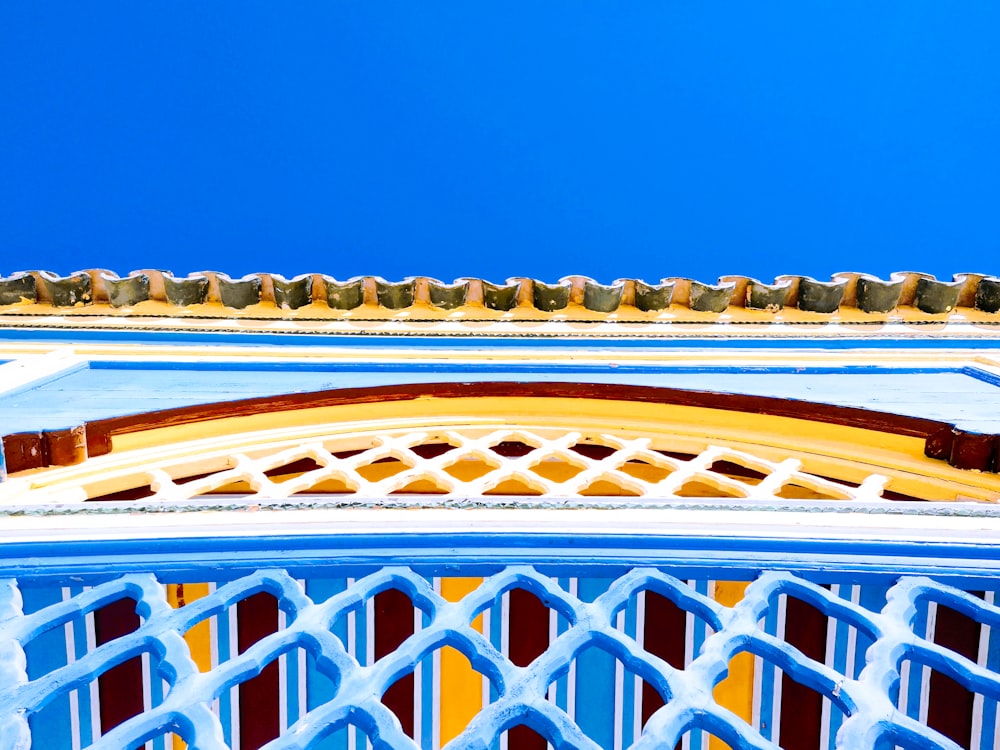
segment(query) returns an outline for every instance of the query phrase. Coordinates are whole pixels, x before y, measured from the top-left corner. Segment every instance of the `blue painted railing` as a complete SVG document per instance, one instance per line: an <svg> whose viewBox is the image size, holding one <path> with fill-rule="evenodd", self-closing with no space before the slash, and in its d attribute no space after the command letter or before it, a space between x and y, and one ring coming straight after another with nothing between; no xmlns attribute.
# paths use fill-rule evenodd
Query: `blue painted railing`
<svg viewBox="0 0 1000 750"><path fill-rule="evenodd" d="M675 543L645 543L645 559L628 565L637 548L635 538L536 539L528 551L523 535L497 533L479 538L481 555L462 549L459 536L386 535L362 540L369 554L358 556L341 537L303 539L263 534L253 539L96 541L89 544L50 542L4 548L6 577L0 584L0 748L160 748L170 733L203 750L238 747L231 692L283 658L282 731L265 745L269 750L300 748L431 748L435 740L426 722L407 731L383 697L395 683L415 671L416 713L435 711L434 654L447 646L462 653L489 682L487 703L448 748L495 748L516 726L526 725L555 748L705 748L708 733L734 748L794 747L775 737L781 699L771 687L781 675L818 694L825 705L820 736L823 749L958 748L962 745L928 725L925 671L935 672L968 691L974 716L968 730L974 748L995 747L1000 693L1000 608L995 607L989 548L944 550L917 543L901 564L890 543L840 552L817 564L803 544L760 543L751 555L734 540L730 566L712 566L710 545L688 540L687 560L681 563ZM528 592L553 614L546 647L529 665L515 665L505 641L517 636L513 619L500 628L501 600L515 590ZM641 635L641 596L663 597L686 621L687 656L680 665L653 654ZM370 603L390 590L400 593L415 607L417 624L390 653L375 655L362 621L377 616ZM143 710L100 735L101 700L110 700L101 681L121 665L143 659ZM748 721L716 701L715 687L742 651L757 657L756 716ZM795 600L825 618L826 653L808 655L780 631L784 603ZM282 626L237 649L231 613L261 593L274 597ZM976 653L964 653L930 634L929 620L944 609L971 625L978 639ZM87 618L123 600L140 616L133 631L112 637L88 634ZM194 625L215 619L213 668L201 672L184 637ZM210 594L179 607L169 601L164 581L211 582ZM486 576L461 601L449 602L438 591L440 576ZM714 580L753 580L735 606L724 606L710 596ZM945 576L899 574L921 554ZM280 548L282 566L246 573L246 565ZM662 704L638 722L640 693L651 688ZM472 625L484 613L492 615L489 628ZM18 557L30 547L41 556ZM197 554L216 545L214 557Z"/></svg>

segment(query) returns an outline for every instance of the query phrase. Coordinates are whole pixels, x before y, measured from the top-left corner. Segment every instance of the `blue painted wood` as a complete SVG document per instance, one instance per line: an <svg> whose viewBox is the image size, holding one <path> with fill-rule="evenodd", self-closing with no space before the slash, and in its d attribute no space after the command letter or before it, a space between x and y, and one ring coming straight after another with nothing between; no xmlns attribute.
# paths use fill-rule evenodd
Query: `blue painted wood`
<svg viewBox="0 0 1000 750"><path fill-rule="evenodd" d="M99 714L94 703L94 698L89 682L75 691L77 703L77 718L82 747L97 739L100 735ZM73 656L73 660L77 662L87 655L90 650L88 642L89 638L87 617L79 616L73 619L70 624L72 630L73 642L70 652ZM73 598L81 597L85 590L82 586L69 586L68 595Z"/></svg>
<svg viewBox="0 0 1000 750"><path fill-rule="evenodd" d="M555 683L555 704L562 710L566 712L572 717L575 713L575 706L572 712L569 697L570 678L568 673L559 677ZM558 584L562 589L572 592L578 585L578 580L566 577L558 579ZM570 623L563 617L558 617L556 631L557 639L570 629Z"/></svg>
<svg viewBox="0 0 1000 750"><path fill-rule="evenodd" d="M839 673L848 674L848 670L853 670L854 658L851 652L852 639L856 642L856 630L850 622L837 618L830 624L834 629L834 650L832 664L832 668ZM860 587L850 583L835 584L831 587L832 593L850 602L854 596L860 597ZM835 750L837 733L842 725L844 717L840 711L831 711L828 750Z"/></svg>
<svg viewBox="0 0 1000 750"><path fill-rule="evenodd" d="M975 377L970 368L960 370L899 368L821 368L793 371L788 368L591 367L548 365L523 366L502 364L449 367L401 363L378 365L272 365L243 363L231 365L150 362L146 363L96 362L85 368L14 394L0 395L0 425L17 425L16 431L66 428L91 420L239 399L334 389L406 384L473 381L611 383L787 398L945 421L976 432L1000 431L1000 393L992 379Z"/></svg>
<svg viewBox="0 0 1000 750"><path fill-rule="evenodd" d="M977 367L967 366L959 370L964 374L994 386L1000 387L1000 376Z"/></svg>
<svg viewBox="0 0 1000 750"><path fill-rule="evenodd" d="M923 692L922 679L922 666L910 663L909 668L909 678L908 683L905 687L906 693L906 715L913 719L919 719L921 698ZM916 607L912 622L912 631L920 637L926 638L929 621L929 609L927 601L920 601ZM872 603L880 608L884 605L876 599ZM900 684L900 694L904 690L904 686Z"/></svg>
<svg viewBox="0 0 1000 750"><path fill-rule="evenodd" d="M628 747L635 741L635 719L636 701L641 699L641 695L637 695L634 676L628 669L624 669L624 678L622 686L621 705L622 721L621 734L623 747ZM624 633L631 638L635 640L638 626L636 601L634 598L629 600L624 613Z"/></svg>
<svg viewBox="0 0 1000 750"><path fill-rule="evenodd" d="M435 734L434 717L436 712L434 682L435 678L433 655L428 655L420 663L420 682L417 688L422 697L420 708L420 731L418 741L421 750L434 750L435 742ZM434 620L426 613L421 613L421 628L429 628ZM432 580L428 584L433 586Z"/></svg>
<svg viewBox="0 0 1000 750"><path fill-rule="evenodd" d="M615 658L599 648L591 648L576 658L576 698L578 706L576 721L581 730L604 750L614 750L614 712L619 705L615 692ZM583 602L592 602L607 591L611 581L603 578L580 578L578 596Z"/></svg>
<svg viewBox="0 0 1000 750"><path fill-rule="evenodd" d="M15 388L3 390L2 394L4 398L9 398L26 391L33 390L42 386L53 384L65 377L89 369L89 363L85 361L78 361L63 369L56 371L43 374L28 382L22 384ZM5 384L0 380L0 389Z"/></svg>
<svg viewBox="0 0 1000 750"><path fill-rule="evenodd" d="M355 624L354 643L354 661L362 668L371 667L373 660L369 659L369 652L374 653L374 643L369 643L368 631L369 627L369 607L361 606L354 609ZM367 747L369 726L365 723L354 723L347 731L353 731L355 739L355 747L359 750ZM393 715L392 719L386 718L393 722L395 733L401 738L406 738ZM381 688L372 692L374 696L381 697L391 680L383 684ZM427 586L426 579L421 579L420 584ZM341 596L349 596L351 592L346 592ZM374 632L374 622L371 628ZM391 715L390 711L385 712Z"/></svg>
<svg viewBox="0 0 1000 750"><path fill-rule="evenodd" d="M774 740L778 727L773 717L779 716L775 702L774 684L777 670L773 662L763 661L760 668L760 706L759 710L760 720L759 732L765 739ZM764 619L763 628L764 632L773 635L777 635L779 622L779 603L777 598L771 601Z"/></svg>
<svg viewBox="0 0 1000 750"><path fill-rule="evenodd" d="M155 658L155 655L151 655L149 659L150 663L150 682L149 686L151 706L157 706L161 704L166 695L164 683L157 671L159 666L159 660ZM173 750L167 744L167 736L164 734L157 737L152 740L152 750Z"/></svg>
<svg viewBox="0 0 1000 750"><path fill-rule="evenodd" d="M974 373L991 374L974 367L903 367L878 365L807 366L757 365L730 366L726 365L699 365L614 363L610 364L582 364L562 362L518 362L512 357L510 361L494 362L437 361L432 363L415 360L380 361L377 366L369 362L328 360L295 361L249 360L118 360L110 359L94 360L74 369L203 372L335 373L364 372L408 372L454 373L487 372L538 373L550 372L642 374L726 374L731 373L764 374L880 374L888 373L913 374L956 373L979 377Z"/></svg>
<svg viewBox="0 0 1000 750"><path fill-rule="evenodd" d="M40 748L72 748L70 697L67 693L55 698L41 713L28 717L34 745ZM25 646L28 679L37 679L67 664L67 648L65 628L57 627L38 636ZM63 597L62 588L58 586L23 586L22 591L24 611L29 614L62 601Z"/></svg>
<svg viewBox="0 0 1000 750"><path fill-rule="evenodd" d="M704 618L695 617L693 622L692 635L692 662L700 656L710 632L710 628ZM690 731L689 742L689 750L707 750L709 741L704 732L698 729ZM709 598L711 590L711 581L707 579L699 579L694 581L694 590L699 597ZM690 669L690 664L685 664L685 670Z"/></svg>
<svg viewBox="0 0 1000 750"><path fill-rule="evenodd" d="M336 693L334 681L320 673L314 657L310 655L307 659L306 683L307 691L307 709L311 711L334 698ZM347 579L331 579L317 578L306 581L306 594L313 601L319 604L327 601L332 597L342 593L347 589ZM315 745L316 750L348 750L347 737L344 731L325 738ZM347 618L341 618L330 630L346 647L348 642Z"/></svg>
<svg viewBox="0 0 1000 750"><path fill-rule="evenodd" d="M287 726L293 725L300 717L299 674L300 668L305 669L305 665L300 665L299 657L300 649L296 648L290 651L285 657L285 707ZM306 674L302 674L303 682Z"/></svg>
<svg viewBox="0 0 1000 750"><path fill-rule="evenodd" d="M1000 724L998 720L1000 716L1000 700L993 697L986 697L983 701L982 718L980 737L980 750L988 750L1000 735ZM985 666L988 671L1000 674L1000 629L994 627L990 629L987 644ZM1000 601L999 595L995 601Z"/></svg>
<svg viewBox="0 0 1000 750"><path fill-rule="evenodd" d="M885 585L871 584L862 585L860 593L859 606L873 612L880 612L886 604L886 598L889 587ZM854 662L851 666L855 678L859 677L866 664L866 654L875 641L863 632L857 632Z"/></svg>
<svg viewBox="0 0 1000 750"><path fill-rule="evenodd" d="M305 643L331 661L340 678L331 699L319 703L270 748L302 750L327 730L355 723L383 749L412 750L417 746L400 732L398 723L378 700L387 686L441 645L461 646L472 653L475 667L490 675L497 685L498 698L474 720L452 747L486 747L529 705L557 746L595 749L613 747L616 739L606 720L608 667L613 675L615 655L673 698L653 716L634 750L669 747L684 733L693 729L691 747L700 750L702 729L722 737L733 746L774 750L777 746L712 702L712 688L734 654L748 647L804 685L821 693L851 716L841 727L837 746L861 750L881 747L891 738L912 747L956 747L935 732L892 709L894 678L900 659L914 658L953 676L969 689L995 700L1000 697L1000 675L913 633L914 606L927 596L992 628L1000 627L1000 609L972 595L923 578L903 577L888 588L868 587L859 606L789 573L764 572L752 583L737 608L725 608L704 594L708 585L689 585L656 569L633 569L615 579L585 576L577 598L546 575L526 567L505 567L459 603L444 602L425 578L401 566L379 569L318 603L283 571L260 571L230 583L178 610L168 606L163 588L149 575L131 575L87 590L75 589L72 601L57 601L26 615L7 612L0 620L0 653L8 652L11 641L29 646L47 628L65 621L82 622L87 613L126 593L138 601L145 620L138 630L95 649L76 650L79 658L28 683L0 684L0 728L13 716L36 713L54 690L83 688L104 669L151 645L162 657L173 686L162 704L124 723L94 743L95 750L112 750L136 744L171 726L175 716L184 715L183 732L192 746L208 750L223 750L215 720L205 708L213 696L223 695L291 648ZM793 595L872 634L863 672L853 667L847 675L805 659L784 641L758 628L757 621L780 592ZM474 614L514 585L535 589L573 625L528 668L517 668L470 627ZM180 637L192 624L264 589L280 598L291 617L288 625L207 673L197 672ZM614 617L642 590L668 590L679 605L712 624L684 671L665 667L640 649L633 638L613 627ZM429 615L430 623L373 666L350 659L332 628L348 611L364 613L364 604L389 585L403 589ZM576 721L544 698L554 675L564 673L574 658L578 661ZM358 654L364 651L363 628L359 627ZM81 720L85 746L91 737Z"/></svg>
<svg viewBox="0 0 1000 750"><path fill-rule="evenodd" d="M504 652L503 635L504 623L502 595L494 596L489 608L490 614L490 631L488 637L491 646L500 653ZM497 684L491 681L490 694L490 705L499 702L500 694ZM500 750L500 739L498 735L490 744L490 750Z"/></svg>
<svg viewBox="0 0 1000 750"><path fill-rule="evenodd" d="M302 578L334 572L339 576L362 575L379 566L403 559L424 575L450 574L451 566L461 564L465 575L487 575L506 564L534 564L557 576L580 574L589 569L614 574L638 565L667 565L684 577L744 580L761 567L795 571L817 582L842 582L840 571L849 565L855 582L889 581L901 574L931 575L945 581L953 579L991 591L1000 577L1000 564L993 541L934 542L891 538L883 540L822 538L794 539L742 536L737 530L729 537L693 532L684 536L647 534L553 533L543 535L484 531L480 533L465 532L368 534L283 533L276 528L271 535L217 536L207 534L181 538L150 533L131 539L75 540L67 546L40 540L0 544L0 577L27 577L32 580L71 581L98 581L127 572L155 570L163 582L226 579L272 564L276 559Z"/></svg>
<svg viewBox="0 0 1000 750"><path fill-rule="evenodd" d="M231 609L235 610L235 604L230 608L224 609L216 618L216 625L218 649L216 656L220 667L234 657L238 649L236 637L231 637L230 626ZM232 747L233 741L233 729L239 722L238 695L238 690L222 690L218 696L219 706L219 713L222 724L225 742Z"/></svg>

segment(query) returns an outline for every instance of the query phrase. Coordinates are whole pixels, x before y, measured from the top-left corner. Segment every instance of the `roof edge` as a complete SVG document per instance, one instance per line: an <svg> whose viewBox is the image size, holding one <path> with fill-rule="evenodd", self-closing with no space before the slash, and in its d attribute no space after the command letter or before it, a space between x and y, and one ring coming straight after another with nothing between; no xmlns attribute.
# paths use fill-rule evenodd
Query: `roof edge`
<svg viewBox="0 0 1000 750"><path fill-rule="evenodd" d="M770 284L745 276L723 276L714 285L685 277L669 277L652 284L639 279L618 279L606 285L584 276L566 276L552 284L525 277L512 277L499 285L482 278L460 278L449 284L429 277L409 277L395 283L376 276L357 276L341 282L325 274L305 274L289 279L277 274L251 274L235 279L223 273L209 271L177 277L165 270L136 270L123 277L106 270L92 269L61 276L45 271L22 271L0 278L0 315L31 305L67 309L102 305L125 312L151 302L179 309L207 305L228 313L258 306L290 313L309 306L344 313L367 305L391 311L423 306L446 311L472 307L504 313L519 308L555 315L571 307L603 315L627 310L639 316L654 316L675 306L700 313L719 314L735 308L776 313L788 307L825 317L846 308L870 314L884 314L903 306L927 315L946 315L959 307L995 315L1000 309L1000 277L962 272L948 282L920 272L897 272L887 280L861 273L837 273L828 282L805 276L779 276Z"/></svg>

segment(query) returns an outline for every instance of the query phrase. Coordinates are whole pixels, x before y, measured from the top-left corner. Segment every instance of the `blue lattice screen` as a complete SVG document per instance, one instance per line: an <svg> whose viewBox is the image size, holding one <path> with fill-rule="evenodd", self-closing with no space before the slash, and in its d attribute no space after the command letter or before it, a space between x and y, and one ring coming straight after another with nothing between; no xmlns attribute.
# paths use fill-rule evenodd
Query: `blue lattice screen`
<svg viewBox="0 0 1000 750"><path fill-rule="evenodd" d="M907 576L885 586L844 582L823 586L785 572L761 572L734 606L724 606L712 597L714 581L683 581L657 569L634 569L617 578L552 578L531 567L510 566L481 582L459 601L449 602L440 593L440 579L428 579L404 567L385 567L358 579L312 578L301 581L280 570L262 571L213 587L208 595L175 608L154 575L131 574L87 588L6 580L0 589L0 748L165 748L171 734L193 747L211 750L252 745L253 712L236 706L248 685L273 677L280 735L264 746L276 748L433 748L440 732L440 651L457 649L484 678L485 706L447 747L515 749L516 727L525 725L556 748L709 748L710 735L734 748L796 747L792 719L781 712L802 695L815 695L819 748L957 748L962 746L933 728L935 701L949 710L968 710L968 746L984 750L994 746L1000 683L1000 613L990 592L969 593L922 578ZM510 601L513 596L531 596L545 613L547 635L531 664L518 666L514 645L521 627ZM752 716L721 705L717 687L743 651L754 655ZM137 694L126 698L139 706L136 715L99 734L109 715L110 685L127 683L130 668L137 674ZM376 617L411 617L397 647L382 655L375 649ZM206 620L212 622L212 669L200 671L185 633ZM139 613L131 632L95 632L94 619L113 607ZM242 624L264 600L274 602L277 627L246 640ZM823 630L823 648L809 646L811 631L793 637L795 612L810 614ZM973 635L971 652L933 624L962 622ZM414 607L387 614L373 605L391 591ZM410 702L394 706L391 686L409 679ZM953 697L932 686L957 683ZM657 645L658 628L675 629Z"/></svg>

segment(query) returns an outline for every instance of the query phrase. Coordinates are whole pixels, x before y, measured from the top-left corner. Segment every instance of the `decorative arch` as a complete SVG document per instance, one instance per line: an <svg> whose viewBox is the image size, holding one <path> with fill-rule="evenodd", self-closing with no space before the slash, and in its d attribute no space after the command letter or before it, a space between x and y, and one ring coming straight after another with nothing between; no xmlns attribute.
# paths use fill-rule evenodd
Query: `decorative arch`
<svg viewBox="0 0 1000 750"><path fill-rule="evenodd" d="M974 500L992 502L1000 498L1000 476L958 468L969 439L945 423L801 401L634 386L564 383L449 383L340 390L236 401L122 417L89 423L69 432L76 451L55 468L23 466L30 439L56 444L51 434L6 437L11 478L0 490L8 502L78 502L145 499L172 502L214 498L227 501L298 500L316 496L345 503L455 504L480 503L641 504L688 498L728 498L740 500ZM948 462L939 458L949 442Z"/></svg>

